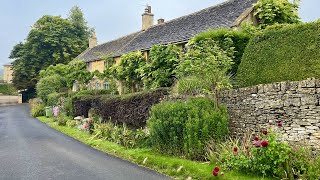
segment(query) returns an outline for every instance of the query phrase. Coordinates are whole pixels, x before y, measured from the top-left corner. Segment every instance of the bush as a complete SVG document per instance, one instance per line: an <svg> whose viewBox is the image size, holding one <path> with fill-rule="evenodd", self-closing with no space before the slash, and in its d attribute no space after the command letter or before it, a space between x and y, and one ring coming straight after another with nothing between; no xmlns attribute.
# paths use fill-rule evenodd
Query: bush
<svg viewBox="0 0 320 180"><path fill-rule="evenodd" d="M221 107L217 111L214 107L214 104L212 100L203 98L197 98L186 101L166 102L153 106L151 110L151 115L147 123L150 130L150 140L153 147L159 151L167 154L183 156L192 159L202 159L204 158L206 143L211 139L221 140L223 138L228 134L228 117L226 109L227 108Z"/></svg>
<svg viewBox="0 0 320 180"><path fill-rule="evenodd" d="M221 167L227 170L236 170L249 173L260 174L264 176L275 177L285 179L319 179L320 175L320 171L314 167L319 167L319 158L314 158L311 149L300 146L290 146L288 143L281 141L277 133L271 130L264 130L253 137L251 133L240 139L227 141L214 146L214 143L210 143L208 157L213 165L221 165Z"/></svg>
<svg viewBox="0 0 320 180"><path fill-rule="evenodd" d="M62 101L61 103L62 99L60 98L65 98L67 96L66 93L59 93L55 92L50 94L47 96L47 104L45 105L50 106L52 106L61 105Z"/></svg>
<svg viewBox="0 0 320 180"><path fill-rule="evenodd" d="M119 126L114 124L110 122L106 122L108 123L96 124L95 125L93 134L95 138L97 138L114 142L123 146L127 148L142 147L146 145L146 143L148 136L142 129L130 129L124 124Z"/></svg>
<svg viewBox="0 0 320 180"><path fill-rule="evenodd" d="M101 117L105 121L111 121L114 123L122 123L126 124L131 127L131 126L140 128L145 126L149 113L151 106L155 104L160 102L161 98L168 94L168 88L161 88L155 90L142 92L120 96L90 96L81 98L73 102L74 106L74 110L75 116L79 116L83 115L88 116L88 111L93 108L97 116Z"/></svg>
<svg viewBox="0 0 320 180"><path fill-rule="evenodd" d="M77 125L77 121L75 120L67 120L66 125L69 127L76 127Z"/></svg>
<svg viewBox="0 0 320 180"><path fill-rule="evenodd" d="M311 77L320 78L320 50L319 52L320 46L320 22L310 23L294 25L279 26L274 28L270 28L252 38L246 49L238 71L237 82L240 87L252 86L253 85L284 81L299 81Z"/></svg>
<svg viewBox="0 0 320 180"><path fill-rule="evenodd" d="M31 115L34 117L45 116L45 106L42 102L42 100L38 98L33 98L35 99L30 99L29 102L29 104L31 108Z"/></svg>
<svg viewBox="0 0 320 180"><path fill-rule="evenodd" d="M57 118L57 122L59 126L66 126L68 119L68 117L64 114L66 113L60 112Z"/></svg>
<svg viewBox="0 0 320 180"><path fill-rule="evenodd" d="M206 32L201 33L195 36L193 39L194 42L199 42L207 39L211 39L217 42L220 48L225 49L223 50L228 50L229 47L225 45L226 41L226 38L230 38L232 41L231 46L234 47L235 52L234 54L233 61L234 63L232 67L231 72L233 74L237 74L238 67L241 62L242 57L245 49L247 45L249 42L251 35L243 31L228 29L218 29L216 30L210 30Z"/></svg>
<svg viewBox="0 0 320 180"><path fill-rule="evenodd" d="M16 95L18 94L16 89L15 88L12 84L0 84L0 94L9 95Z"/></svg>
<svg viewBox="0 0 320 180"><path fill-rule="evenodd" d="M66 87L66 79L63 77L59 75L54 75L42 78L41 78L37 84L36 88L38 96L39 97L43 100L43 102L47 103L47 98L49 94L54 93L60 92L60 90Z"/></svg>

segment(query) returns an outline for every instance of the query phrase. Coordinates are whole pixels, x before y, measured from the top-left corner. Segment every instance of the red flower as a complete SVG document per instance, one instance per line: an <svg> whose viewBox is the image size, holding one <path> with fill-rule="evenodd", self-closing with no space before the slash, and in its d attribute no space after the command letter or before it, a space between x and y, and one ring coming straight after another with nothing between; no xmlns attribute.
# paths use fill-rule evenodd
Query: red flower
<svg viewBox="0 0 320 180"><path fill-rule="evenodd" d="M218 172L217 171L213 171L213 173L212 173L214 176L218 176Z"/></svg>
<svg viewBox="0 0 320 180"><path fill-rule="evenodd" d="M234 152L237 152L238 150L237 146L236 148L235 146L233 149Z"/></svg>
<svg viewBox="0 0 320 180"><path fill-rule="evenodd" d="M268 131L266 130L262 130L262 133L265 135L269 134L268 133Z"/></svg>
<svg viewBox="0 0 320 180"><path fill-rule="evenodd" d="M261 143L262 147L267 147L268 146L268 142L265 140L264 139Z"/></svg>
<svg viewBox="0 0 320 180"><path fill-rule="evenodd" d="M253 144L253 145L257 147L261 147L261 143L257 141Z"/></svg>
<svg viewBox="0 0 320 180"><path fill-rule="evenodd" d="M279 127L282 127L283 126L282 122L280 122L276 125Z"/></svg>
<svg viewBox="0 0 320 180"><path fill-rule="evenodd" d="M259 136L255 136L254 139L255 141L259 141Z"/></svg>
<svg viewBox="0 0 320 180"><path fill-rule="evenodd" d="M215 172L219 172L220 169L217 165L214 169Z"/></svg>

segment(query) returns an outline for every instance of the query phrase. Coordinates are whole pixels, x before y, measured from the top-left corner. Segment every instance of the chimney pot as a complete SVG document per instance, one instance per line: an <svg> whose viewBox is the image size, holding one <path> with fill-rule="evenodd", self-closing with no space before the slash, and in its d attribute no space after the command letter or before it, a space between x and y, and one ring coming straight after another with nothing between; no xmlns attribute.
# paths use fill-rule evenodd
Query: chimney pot
<svg viewBox="0 0 320 180"><path fill-rule="evenodd" d="M166 21L162 18L158 19L158 24L162 24Z"/></svg>

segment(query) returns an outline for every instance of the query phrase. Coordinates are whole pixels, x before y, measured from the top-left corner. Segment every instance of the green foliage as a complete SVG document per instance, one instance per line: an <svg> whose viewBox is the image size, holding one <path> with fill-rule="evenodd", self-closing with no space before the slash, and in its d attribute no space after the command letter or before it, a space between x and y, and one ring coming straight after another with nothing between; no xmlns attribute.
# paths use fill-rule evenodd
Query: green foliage
<svg viewBox="0 0 320 180"><path fill-rule="evenodd" d="M205 94L209 92L207 90L211 88L208 84L204 84L201 79L200 79L197 77L188 76L190 77L186 77L180 78L176 85L174 87L173 92L177 94L184 95L189 95L191 96L201 94Z"/></svg>
<svg viewBox="0 0 320 180"><path fill-rule="evenodd" d="M60 93L54 92L52 93L47 95L47 99L46 104L48 106L53 106L62 105L62 100L63 102L64 97L66 97L66 93Z"/></svg>
<svg viewBox="0 0 320 180"><path fill-rule="evenodd" d="M297 3L301 0L293 0L293 3L288 0L259 0L254 6L255 12L255 16L258 18L260 26L264 28L265 27L269 25L278 24L284 24L289 23L289 24L301 22L298 14L299 4Z"/></svg>
<svg viewBox="0 0 320 180"><path fill-rule="evenodd" d="M65 113L61 112L60 112L57 118L57 124L60 126L66 126L67 124L68 118Z"/></svg>
<svg viewBox="0 0 320 180"><path fill-rule="evenodd" d="M320 61L319 57L320 41L319 37L320 35L320 22L312 22L314 23L309 23L293 25L279 26L272 28L270 28L252 38L246 49L241 63L238 70L237 83L242 87L250 86L260 84L264 84L283 81L299 81L311 77L320 78Z"/></svg>
<svg viewBox="0 0 320 180"><path fill-rule="evenodd" d="M66 81L64 77L60 76L55 74L55 75L50 76L42 78L40 80L37 84L37 88L36 86L38 97L40 97L43 101L43 102L47 103L48 97L49 94L54 93L60 92L60 90L64 88L66 85Z"/></svg>
<svg viewBox="0 0 320 180"><path fill-rule="evenodd" d="M66 125L67 127L71 127L72 128L77 126L77 121L75 120L67 120Z"/></svg>
<svg viewBox="0 0 320 180"><path fill-rule="evenodd" d="M233 63L232 57L234 52L233 47L231 47L232 41L230 38L226 38L225 47L229 47L224 50L219 46L217 42L211 39L200 40L197 42L191 41L189 44L189 48L187 52L183 57L182 61L179 65L177 71L180 78L189 77L193 77L199 80L201 83L207 85L205 86L210 88L203 90L212 93L215 97L217 103L217 99L218 91L231 87L230 77L226 74L231 70ZM185 82L189 79L184 79Z"/></svg>
<svg viewBox="0 0 320 180"><path fill-rule="evenodd" d="M320 171L315 169L319 163L319 159L313 157L311 150L302 146L291 146L287 143L280 140L278 134L277 134L271 130L266 134L261 133L257 135L260 139L256 141L251 134L245 135L241 140L237 139L215 144L210 142L208 157L213 165L221 165L224 170L231 169L251 173L260 174L264 176L275 177L285 179L318 179L320 176ZM265 139L269 144L265 147L256 145L257 143L261 143ZM237 147L237 151L233 150Z"/></svg>
<svg viewBox="0 0 320 180"><path fill-rule="evenodd" d="M215 139L218 141L225 137L228 133L228 116L225 107L220 107L217 111L214 107L213 101L205 98L198 98L186 101L168 102L163 102L152 107L150 117L147 122L147 126L150 130L150 140L154 148L160 152L173 155L184 156L191 159L202 159L204 158L206 143L211 139Z"/></svg>
<svg viewBox="0 0 320 180"><path fill-rule="evenodd" d="M17 44L13 49L10 55L10 58L15 60L13 64L13 83L17 89L25 89L34 88L39 78L39 72L44 69L45 69L51 65L60 64L67 64L73 59L87 48L87 39L90 34L86 25L79 15L83 12L77 11L77 16L74 10L72 11L69 19L64 19L60 16L50 16L46 15L40 18L33 26L27 37L25 42Z"/></svg>
<svg viewBox="0 0 320 180"><path fill-rule="evenodd" d="M181 49L175 45L154 45L150 50L150 58L148 63L139 70L145 87L148 88L171 87L174 81L175 75L174 71L178 65L181 51Z"/></svg>
<svg viewBox="0 0 320 180"><path fill-rule="evenodd" d="M44 116L45 114L45 107L43 103L42 103L40 99L33 99L29 102L31 109L31 113L32 117L37 117Z"/></svg>
<svg viewBox="0 0 320 180"><path fill-rule="evenodd" d="M64 98L64 102L62 106L62 108L68 117L72 117L74 116L73 109L73 102L72 97L69 96L69 97Z"/></svg>
<svg viewBox="0 0 320 180"><path fill-rule="evenodd" d="M127 148L132 148L145 146L145 142L147 141L148 135L141 129L129 129L125 124L118 126L120 125L115 125L110 122L106 122L108 123L99 124L95 124L93 135L96 139L97 138L114 142L123 146Z"/></svg>
<svg viewBox="0 0 320 180"><path fill-rule="evenodd" d="M141 85L141 77L139 71L139 69L143 67L146 63L146 61L143 55L142 56L142 52L138 51L139 52L132 52L121 56L121 60L120 64L116 64L113 68L116 79L120 81L125 82L126 85L131 88L131 92L136 92L137 90L137 86Z"/></svg>
<svg viewBox="0 0 320 180"><path fill-rule="evenodd" d="M244 52L245 48L249 42L251 34L250 36L251 31L247 28L244 28L245 30L220 29L203 32L195 36L191 41L197 43L201 41L205 41L209 39L215 41L219 47L223 49L225 51L230 51L230 47L233 47L234 51L235 52L230 54L230 58L232 58L234 63L232 66L231 73L235 75L237 73L238 67L241 62L241 59ZM250 26L245 26L248 27Z"/></svg>
<svg viewBox="0 0 320 180"><path fill-rule="evenodd" d="M68 87L72 87L73 84L76 80L78 83L81 91L84 87L93 77L93 74L87 70L87 67L86 62L85 62L81 60L74 60L70 62L67 67L68 68L67 73L68 71L67 80Z"/></svg>
<svg viewBox="0 0 320 180"><path fill-rule="evenodd" d="M40 71L40 78L42 78L54 75L55 74L65 77L68 75L68 71L67 73L68 68L67 65L63 64L58 64L56 65L51 65L47 68Z"/></svg>
<svg viewBox="0 0 320 180"><path fill-rule="evenodd" d="M15 88L12 84L0 84L0 94L9 95L17 95L17 90Z"/></svg>

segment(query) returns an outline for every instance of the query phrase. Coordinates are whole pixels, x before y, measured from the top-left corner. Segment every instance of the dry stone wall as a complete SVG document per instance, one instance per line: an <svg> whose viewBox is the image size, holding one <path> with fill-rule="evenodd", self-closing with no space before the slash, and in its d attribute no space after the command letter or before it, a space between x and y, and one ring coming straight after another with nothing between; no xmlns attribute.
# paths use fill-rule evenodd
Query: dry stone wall
<svg viewBox="0 0 320 180"><path fill-rule="evenodd" d="M283 122L283 127L280 128L285 140L292 142L304 142L320 150L320 107L319 103L320 97L320 80L316 79L306 79L308 80L293 82L283 82L261 85L222 92L220 100L227 105L230 117L230 131L236 136L240 136L249 131L259 131L274 126L279 122Z"/></svg>

